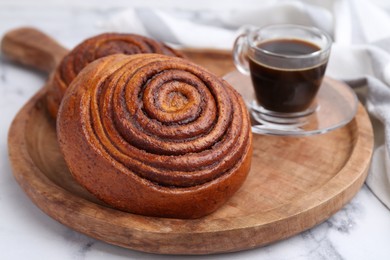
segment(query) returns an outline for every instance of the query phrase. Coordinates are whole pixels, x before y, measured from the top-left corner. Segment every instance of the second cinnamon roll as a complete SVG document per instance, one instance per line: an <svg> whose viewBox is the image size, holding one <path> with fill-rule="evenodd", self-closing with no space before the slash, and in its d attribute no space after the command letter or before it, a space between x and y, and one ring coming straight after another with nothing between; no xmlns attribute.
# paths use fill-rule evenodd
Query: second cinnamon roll
<svg viewBox="0 0 390 260"><path fill-rule="evenodd" d="M123 54L130 55L142 53L156 53L170 56L183 57L182 53L162 43L150 38L135 34L113 33L105 33L86 39L65 56L52 76L50 82L47 97L48 108L50 115L54 118L56 118L59 106L65 92L69 85L82 69L94 60L110 55L117 54Z"/></svg>

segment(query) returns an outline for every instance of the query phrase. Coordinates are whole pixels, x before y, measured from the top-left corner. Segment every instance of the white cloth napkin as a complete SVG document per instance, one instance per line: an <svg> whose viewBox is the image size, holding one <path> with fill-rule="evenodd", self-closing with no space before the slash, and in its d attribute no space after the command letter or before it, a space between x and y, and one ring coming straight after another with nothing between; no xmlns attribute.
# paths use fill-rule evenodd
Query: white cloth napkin
<svg viewBox="0 0 390 260"><path fill-rule="evenodd" d="M355 88L366 87L368 90L364 96L364 102L371 116L376 119L375 130L376 146L370 171L366 182L374 194L390 209L390 59L390 14L366 0L286 1L270 1L258 1L262 3L249 10L228 10L220 11L204 10L200 11L188 10L129 9L116 14L107 20L99 23L100 27L105 30L137 33L145 35L173 44L189 47L200 47L231 49L240 26L248 24L259 26L280 23L291 23L314 26L323 29L333 36L334 43L327 71L328 75L345 81Z"/></svg>

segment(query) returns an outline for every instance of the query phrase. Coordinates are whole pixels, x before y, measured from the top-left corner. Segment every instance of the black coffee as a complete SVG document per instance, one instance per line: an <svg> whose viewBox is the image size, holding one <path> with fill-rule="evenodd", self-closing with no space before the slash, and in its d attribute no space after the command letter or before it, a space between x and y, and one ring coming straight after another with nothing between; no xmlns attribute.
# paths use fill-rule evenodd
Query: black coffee
<svg viewBox="0 0 390 260"><path fill-rule="evenodd" d="M305 111L310 106L320 86L326 67L326 62L316 66L296 69L286 68L282 60L268 56L267 60L262 60L260 53L255 54L249 60L252 81L254 86L257 100L264 108L272 111L288 113ZM321 50L318 46L309 42L299 40L281 39L260 43L257 47L275 53L294 56L309 54ZM265 65L264 63L273 65Z"/></svg>

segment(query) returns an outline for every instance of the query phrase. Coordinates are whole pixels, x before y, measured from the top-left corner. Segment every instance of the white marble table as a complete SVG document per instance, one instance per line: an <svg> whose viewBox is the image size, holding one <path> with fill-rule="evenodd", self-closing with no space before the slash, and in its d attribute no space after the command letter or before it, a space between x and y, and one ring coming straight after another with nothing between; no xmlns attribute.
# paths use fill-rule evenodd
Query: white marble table
<svg viewBox="0 0 390 260"><path fill-rule="evenodd" d="M160 259L182 259L183 256L177 257L146 254L110 245L85 236L66 227L47 216L33 204L14 180L8 159L7 148L7 133L12 119L21 107L45 82L46 76L11 63L1 56L0 63L0 250L0 259ZM322 259L390 259L390 212L370 191L366 185L361 190L352 201L332 217L320 225L293 237L262 248L235 253L201 257L188 257L192 259ZM95 24L117 11L119 7L112 8L76 7L58 6L52 5L47 8L31 5L0 4L0 36L9 30L19 26L27 25L36 27L53 36L66 46L70 48L85 38L101 32Z"/></svg>

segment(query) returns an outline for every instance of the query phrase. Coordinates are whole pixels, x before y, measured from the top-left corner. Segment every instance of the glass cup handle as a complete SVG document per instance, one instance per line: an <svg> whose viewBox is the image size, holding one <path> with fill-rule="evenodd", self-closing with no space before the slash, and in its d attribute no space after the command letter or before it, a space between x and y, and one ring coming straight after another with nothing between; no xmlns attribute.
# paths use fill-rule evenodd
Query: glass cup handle
<svg viewBox="0 0 390 260"><path fill-rule="evenodd" d="M249 64L247 58L248 46L246 36L247 38L247 33L243 33L237 37L234 43L233 52L233 58L234 64L238 71L246 75L250 75L249 66Z"/></svg>

